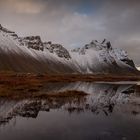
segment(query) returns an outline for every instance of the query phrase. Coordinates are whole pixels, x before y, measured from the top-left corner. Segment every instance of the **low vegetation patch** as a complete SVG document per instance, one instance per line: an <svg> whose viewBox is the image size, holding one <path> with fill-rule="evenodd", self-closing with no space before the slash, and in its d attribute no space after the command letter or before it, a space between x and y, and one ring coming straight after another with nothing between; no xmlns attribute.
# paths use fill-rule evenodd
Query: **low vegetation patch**
<svg viewBox="0 0 140 140"><path fill-rule="evenodd" d="M140 80L140 76L138 75L119 75L121 76L115 75L109 75L91 74L85 75L87 74L67 74L63 75L58 74L56 75L38 74L33 74L27 73L29 74L19 73L6 73L2 72L4 73L0 73L0 97L12 97L16 98L33 97L37 97L41 96L53 97L58 97L77 96L86 95L86 93L77 91L67 91L59 93L55 93L47 94L42 93L43 90L42 90L46 83L55 83L60 82L64 83L81 81L86 82L108 81L114 82L117 81L138 81Z"/></svg>

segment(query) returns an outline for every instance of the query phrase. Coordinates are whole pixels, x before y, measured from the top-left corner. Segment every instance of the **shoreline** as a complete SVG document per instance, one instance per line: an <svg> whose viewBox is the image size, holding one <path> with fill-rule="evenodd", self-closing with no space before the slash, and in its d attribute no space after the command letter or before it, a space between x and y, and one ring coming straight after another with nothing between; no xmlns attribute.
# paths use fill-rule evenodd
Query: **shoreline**
<svg viewBox="0 0 140 140"><path fill-rule="evenodd" d="M121 75L105 74L39 74L23 73L0 73L0 84L9 80L10 81L17 81L21 82L23 80L27 81L28 79L30 82L31 78L32 80L36 80L42 82L76 82L80 81L87 82L111 82L134 81L140 81L140 74L136 75L136 74L129 75L125 75L119 74Z"/></svg>

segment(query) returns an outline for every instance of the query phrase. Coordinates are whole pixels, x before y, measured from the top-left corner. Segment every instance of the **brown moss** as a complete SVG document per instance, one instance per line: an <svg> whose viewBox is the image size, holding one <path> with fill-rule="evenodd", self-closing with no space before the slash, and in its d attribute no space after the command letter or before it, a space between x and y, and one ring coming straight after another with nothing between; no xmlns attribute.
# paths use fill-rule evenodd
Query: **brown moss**
<svg viewBox="0 0 140 140"><path fill-rule="evenodd" d="M20 95L23 99L23 97L36 96L45 96L47 95L45 95L41 93L43 86L47 83L52 82L50 83L61 82L73 82L82 81L86 82L105 81L128 81L138 81L140 80L140 76L138 75L119 75L121 76L115 75L95 75L91 74L87 75L74 74L68 75L70 74L64 75L59 75L61 74L55 75L49 75L45 74L41 75L29 74L17 73L19 74L13 73L8 72L6 73L0 73L0 97L12 97L14 96L20 98ZM65 91L67 92L59 93L52 93L48 95L46 96L54 97L59 97L63 96L64 97L76 95L80 96L81 93L80 93L76 91ZM82 95L84 95L83 92Z"/></svg>
<svg viewBox="0 0 140 140"><path fill-rule="evenodd" d="M12 91L8 89L3 90L1 89L0 93L0 97L2 98L17 99L33 98L70 98L72 97L77 98L85 96L89 95L88 94L82 91L77 91L73 90L61 92L45 93L40 92L36 89L31 89L27 91L29 92L22 90L18 92L19 91Z"/></svg>

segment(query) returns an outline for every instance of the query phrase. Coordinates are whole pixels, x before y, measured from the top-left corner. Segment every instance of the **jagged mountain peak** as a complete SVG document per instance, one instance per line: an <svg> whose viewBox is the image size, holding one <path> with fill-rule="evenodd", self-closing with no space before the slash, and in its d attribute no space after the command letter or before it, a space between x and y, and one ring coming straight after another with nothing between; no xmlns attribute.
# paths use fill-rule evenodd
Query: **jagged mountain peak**
<svg viewBox="0 0 140 140"><path fill-rule="evenodd" d="M21 38L23 44L29 48L30 49L31 48L36 50L40 50L43 51L44 49L43 43L40 36L29 36Z"/></svg>
<svg viewBox="0 0 140 140"><path fill-rule="evenodd" d="M105 39L101 42L96 41L98 40L92 40L88 45L87 43L84 47L78 48L76 48L70 51L75 52L79 52L79 54L85 54L86 50L91 49L93 49L97 51L102 50L108 50L106 51L111 50L112 50L112 47L111 42L106 39Z"/></svg>
<svg viewBox="0 0 140 140"><path fill-rule="evenodd" d="M3 35L3 36L7 35L5 36L11 36L14 40L19 39L18 35L13 31L10 30L4 27L0 24L0 31Z"/></svg>
<svg viewBox="0 0 140 140"><path fill-rule="evenodd" d="M41 72L54 73L124 73L137 72L136 68L132 60L128 56L126 52L120 49L114 49L109 41L105 39L101 42L94 40L87 44L83 47L79 48L69 51L60 44L55 44L50 41L48 42L43 42L40 36L34 36L20 37L14 32L8 30L0 25L0 70L10 70L18 72L36 72L43 73Z"/></svg>
<svg viewBox="0 0 140 140"><path fill-rule="evenodd" d="M85 49L93 48L97 50L101 50L106 49L108 52L108 50L112 50L112 47L111 42L106 39L105 39L101 42L96 41L98 40L93 40L88 44L87 44L82 48Z"/></svg>
<svg viewBox="0 0 140 140"><path fill-rule="evenodd" d="M23 48L23 46L29 48L27 49L32 49L38 51L47 51L51 53L56 55L57 57L67 59L67 60L71 59L69 52L61 45L59 44L54 44L50 42L46 42L48 43L42 41L40 36L33 36L19 37L16 33L5 28L0 24L0 31L3 31L1 32L3 37L5 36L11 40L13 39L13 41L15 40L16 45L19 45L19 48Z"/></svg>
<svg viewBox="0 0 140 140"><path fill-rule="evenodd" d="M44 48L48 49L50 53L55 53L58 57L67 59L67 60L71 59L71 57L67 49L65 49L62 45L58 44L52 44L52 43L50 40L49 42L45 42L44 44Z"/></svg>
<svg viewBox="0 0 140 140"><path fill-rule="evenodd" d="M91 73L96 72L103 72L108 73L113 72L113 73L118 71L118 73L120 69L124 71L136 69L135 66L134 62L129 58L127 52L121 49L117 48L117 49L112 47L111 42L105 39L101 42L99 42L96 40L91 41L90 43L85 45L84 47L78 48L75 49L71 51L72 56L77 62L84 70L85 71L87 71Z"/></svg>
<svg viewBox="0 0 140 140"><path fill-rule="evenodd" d="M5 28L0 24L0 31L2 31L6 33L16 33Z"/></svg>

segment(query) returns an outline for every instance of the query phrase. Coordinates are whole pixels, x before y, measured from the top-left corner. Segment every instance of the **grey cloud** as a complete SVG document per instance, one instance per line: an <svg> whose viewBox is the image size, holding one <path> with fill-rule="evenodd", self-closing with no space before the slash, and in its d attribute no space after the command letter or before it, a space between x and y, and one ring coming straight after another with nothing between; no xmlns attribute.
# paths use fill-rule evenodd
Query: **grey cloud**
<svg viewBox="0 0 140 140"><path fill-rule="evenodd" d="M1 24L2 24L8 28L15 30L18 34L22 36L36 34L34 35L39 35L45 40L51 40L62 44L68 48L72 46L75 47L81 46L87 43L93 39L101 40L105 38L109 39L114 47L120 47L126 50L139 66L140 62L139 54L140 52L140 27L139 29L140 21L140 11L139 13L140 5L140 0L115 0L117 1L111 0L78 0L0 0L0 20ZM90 3L93 8L89 13L80 12L78 9L83 7L83 5L87 6L86 3Z"/></svg>

